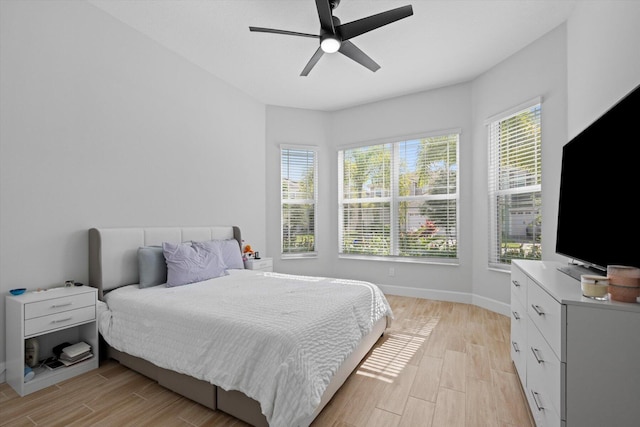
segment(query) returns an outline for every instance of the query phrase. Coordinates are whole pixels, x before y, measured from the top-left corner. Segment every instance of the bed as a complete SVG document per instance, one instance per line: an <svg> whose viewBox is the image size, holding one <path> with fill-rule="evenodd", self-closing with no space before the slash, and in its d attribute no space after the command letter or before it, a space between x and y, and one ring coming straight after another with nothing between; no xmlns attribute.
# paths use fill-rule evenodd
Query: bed
<svg viewBox="0 0 640 427"><path fill-rule="evenodd" d="M98 289L100 304L98 320L103 346L102 353L155 380L160 384L209 408L220 410L255 426L305 426L311 423L381 336L392 318L391 310L381 291L371 283L322 277L298 276L229 268L219 277L171 287L163 284L143 287L141 280L146 267L139 263L139 248L179 246L185 242L233 243L233 249L239 251L242 242L239 228L232 226L197 227L95 228L89 229L89 255L90 285Z"/></svg>

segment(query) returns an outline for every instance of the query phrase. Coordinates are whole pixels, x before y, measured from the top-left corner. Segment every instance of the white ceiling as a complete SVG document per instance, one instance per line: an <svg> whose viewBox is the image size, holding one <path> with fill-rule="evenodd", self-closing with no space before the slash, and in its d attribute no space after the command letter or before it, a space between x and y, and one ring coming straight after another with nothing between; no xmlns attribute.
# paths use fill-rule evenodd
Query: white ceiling
<svg viewBox="0 0 640 427"><path fill-rule="evenodd" d="M300 73L317 48L319 41L310 38L251 32L247 27L254 26L317 34L320 30L315 0L87 0L93 4L169 49L265 104L330 111L471 80L565 21L575 5L574 0L343 0L333 13L344 23L408 4L413 6L414 15L357 37L350 40L382 66L374 73L340 54L325 54L307 77L299 77Z"/></svg>

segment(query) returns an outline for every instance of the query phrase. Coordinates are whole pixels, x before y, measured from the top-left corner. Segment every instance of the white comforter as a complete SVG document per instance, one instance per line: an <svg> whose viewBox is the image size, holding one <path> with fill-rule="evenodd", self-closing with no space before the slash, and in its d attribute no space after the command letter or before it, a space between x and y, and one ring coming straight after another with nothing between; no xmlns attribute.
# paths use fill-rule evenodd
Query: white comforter
<svg viewBox="0 0 640 427"><path fill-rule="evenodd" d="M106 341L116 349L145 359L159 366L202 379L228 390L239 390L260 403L262 411L271 426L295 426L303 424L319 404L323 393L332 376L364 336L370 332L374 323L384 316L392 316L388 302L377 286L366 282L266 273L244 270L233 270L228 276L179 287L168 288L163 285L140 290L136 284L109 292L105 298L108 308L100 315L99 329Z"/></svg>

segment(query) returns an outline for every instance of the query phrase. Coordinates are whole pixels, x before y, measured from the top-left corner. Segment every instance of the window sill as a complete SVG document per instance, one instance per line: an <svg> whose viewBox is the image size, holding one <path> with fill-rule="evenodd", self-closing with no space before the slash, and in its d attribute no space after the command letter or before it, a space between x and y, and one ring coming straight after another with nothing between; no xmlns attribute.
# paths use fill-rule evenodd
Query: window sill
<svg viewBox="0 0 640 427"><path fill-rule="evenodd" d="M488 269L490 271L501 273L506 273L510 274L511 272L511 267L510 265L504 268L503 268L495 266L489 266Z"/></svg>
<svg viewBox="0 0 640 427"><path fill-rule="evenodd" d="M361 260L366 261L375 261L403 263L422 264L438 265L459 266L459 259L455 258L440 259L432 258L416 258L392 256L372 256L348 254L338 254L339 259Z"/></svg>
<svg viewBox="0 0 640 427"><path fill-rule="evenodd" d="M303 259L311 259L316 258L318 257L317 253L313 252L314 253L308 253L288 254L281 254L280 259L282 260Z"/></svg>

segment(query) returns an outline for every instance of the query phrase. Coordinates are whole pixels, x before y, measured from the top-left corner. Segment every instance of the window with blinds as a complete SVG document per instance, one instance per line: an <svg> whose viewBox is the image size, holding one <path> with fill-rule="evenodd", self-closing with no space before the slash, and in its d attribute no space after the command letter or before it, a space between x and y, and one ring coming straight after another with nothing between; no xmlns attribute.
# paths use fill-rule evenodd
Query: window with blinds
<svg viewBox="0 0 640 427"><path fill-rule="evenodd" d="M509 268L512 259L541 259L541 210L542 206L541 189L541 106L538 98L501 115L502 117L488 121L489 141L489 243L489 267L503 269Z"/></svg>
<svg viewBox="0 0 640 427"><path fill-rule="evenodd" d="M387 257L457 259L458 205L458 149L459 133L339 150L339 253L345 255Z"/></svg>
<svg viewBox="0 0 640 427"><path fill-rule="evenodd" d="M283 257L293 257L314 256L316 251L316 211L317 189L317 152L314 148L296 147L288 147L282 146L281 151L281 249Z"/></svg>

